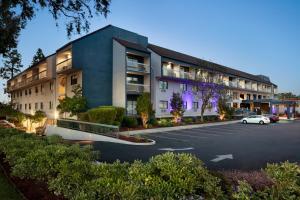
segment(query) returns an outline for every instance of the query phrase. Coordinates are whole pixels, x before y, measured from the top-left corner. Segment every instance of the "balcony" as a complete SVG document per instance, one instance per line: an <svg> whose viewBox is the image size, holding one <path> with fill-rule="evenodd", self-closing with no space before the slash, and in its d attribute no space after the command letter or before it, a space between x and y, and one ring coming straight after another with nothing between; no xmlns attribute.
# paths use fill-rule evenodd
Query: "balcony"
<svg viewBox="0 0 300 200"><path fill-rule="evenodd" d="M42 71L26 78L21 78L23 79L19 82L17 82L12 85L8 86L8 91L10 91L22 88L23 87L29 86L33 84L39 83L41 79L42 80L46 78L47 78L47 70L43 70L45 71Z"/></svg>
<svg viewBox="0 0 300 200"><path fill-rule="evenodd" d="M56 65L56 72L59 73L66 71L72 68L72 58L68 58L70 59L67 59L61 62Z"/></svg>
<svg viewBox="0 0 300 200"><path fill-rule="evenodd" d="M130 93L138 93L149 92L150 90L150 86L148 85L141 84L127 83L127 92Z"/></svg>
<svg viewBox="0 0 300 200"><path fill-rule="evenodd" d="M178 70L168 69L163 69L163 76L173 77L176 78L187 79L194 80L195 78L190 72L186 72Z"/></svg>
<svg viewBox="0 0 300 200"><path fill-rule="evenodd" d="M237 87L237 82L235 82L229 81L229 87Z"/></svg>
<svg viewBox="0 0 300 200"><path fill-rule="evenodd" d="M129 71L143 73L150 73L150 66L147 64L138 62L138 61L131 59L127 59L127 70Z"/></svg>

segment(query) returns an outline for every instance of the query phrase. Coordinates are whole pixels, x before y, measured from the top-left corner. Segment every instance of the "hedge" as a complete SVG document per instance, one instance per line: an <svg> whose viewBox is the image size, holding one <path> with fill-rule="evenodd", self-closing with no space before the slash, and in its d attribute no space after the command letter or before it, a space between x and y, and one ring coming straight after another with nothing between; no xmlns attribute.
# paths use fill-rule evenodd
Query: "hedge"
<svg viewBox="0 0 300 200"><path fill-rule="evenodd" d="M95 108L87 111L90 123L91 122L104 124L108 124L112 125L116 118L117 110L113 108Z"/></svg>
<svg viewBox="0 0 300 200"><path fill-rule="evenodd" d="M13 175L25 179L34 179L43 181L47 183L50 191L63 196L67 199L77 200L82 199L92 200L101 199L169 199L234 199L238 200L257 199L299 199L300 195L300 166L294 163L269 164L264 171L273 183L272 185L260 190L253 190L251 186L245 181L240 181L238 187L232 186L232 190L227 190L223 188L224 181L206 169L201 161L191 154L175 154L170 152L152 157L148 162L135 161L132 163L122 163L118 161L111 163L98 163L94 162L98 157L98 153L95 153L90 146L83 146L67 144L58 136L53 136L45 138L27 134L17 130L0 128L0 152L6 156L6 160L12 168Z"/></svg>

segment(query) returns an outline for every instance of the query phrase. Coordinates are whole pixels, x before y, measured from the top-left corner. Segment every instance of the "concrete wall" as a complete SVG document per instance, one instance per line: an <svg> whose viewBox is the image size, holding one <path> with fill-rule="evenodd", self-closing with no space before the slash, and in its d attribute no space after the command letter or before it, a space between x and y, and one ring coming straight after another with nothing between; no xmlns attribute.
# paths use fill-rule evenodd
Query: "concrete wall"
<svg viewBox="0 0 300 200"><path fill-rule="evenodd" d="M113 75L112 73L113 79L113 85L112 89L113 95L113 100L112 104L115 106L124 107L125 109L126 105L126 65L125 58L126 54L125 47L120 44L116 41L114 39L113 44Z"/></svg>

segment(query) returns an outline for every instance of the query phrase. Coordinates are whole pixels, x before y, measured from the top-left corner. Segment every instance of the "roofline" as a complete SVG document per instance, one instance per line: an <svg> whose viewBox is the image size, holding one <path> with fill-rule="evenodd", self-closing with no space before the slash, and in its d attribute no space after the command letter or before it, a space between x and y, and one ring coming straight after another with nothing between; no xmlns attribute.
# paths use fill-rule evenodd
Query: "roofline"
<svg viewBox="0 0 300 200"><path fill-rule="evenodd" d="M57 52L72 44L73 43L78 41L97 32L105 29L109 27L110 27L114 26L110 24L108 25L107 25L101 28L87 34L74 40L67 43L61 47L56 50L56 52Z"/></svg>
<svg viewBox="0 0 300 200"><path fill-rule="evenodd" d="M136 51L142 51L143 53L150 54L150 53L147 49L147 47L142 47L146 49L144 50L132 47L128 47L124 44L122 44L122 39L121 39L114 37L112 39L117 42L124 47L128 49L132 49ZM131 43L133 42L126 41L126 42ZM133 43L133 44L138 45L140 44Z"/></svg>
<svg viewBox="0 0 300 200"><path fill-rule="evenodd" d="M162 56L164 55L159 54L160 53L151 48L151 45L156 47L161 48L181 54L191 57L200 61L201 61L217 65L224 68L228 68L235 71L240 72L253 76L258 76L250 73L239 70L229 67L216 63L209 61L193 56L183 53L176 51L163 47L153 44L149 43L148 48L149 48L153 51L161 56L162 57L170 59L175 60L186 63L190 64L195 65L195 63L192 63L181 60L176 59L166 56ZM262 80L260 82L273 85L277 87L277 85L271 82L272 81L268 82ZM241 75L241 77L248 79L250 78L245 77ZM235 76L237 76L231 73L227 73ZM207 69L209 68L205 67L203 67ZM214 70L217 71L219 70ZM254 79L249 79L252 80ZM256 81L258 80L253 80ZM150 48L149 46L150 44Z"/></svg>
<svg viewBox="0 0 300 200"><path fill-rule="evenodd" d="M8 82L16 78L23 73L37 66L48 59L50 57L56 54L57 53L53 53L47 56L42 59L37 63L28 67L22 71L12 78L6 81Z"/></svg>

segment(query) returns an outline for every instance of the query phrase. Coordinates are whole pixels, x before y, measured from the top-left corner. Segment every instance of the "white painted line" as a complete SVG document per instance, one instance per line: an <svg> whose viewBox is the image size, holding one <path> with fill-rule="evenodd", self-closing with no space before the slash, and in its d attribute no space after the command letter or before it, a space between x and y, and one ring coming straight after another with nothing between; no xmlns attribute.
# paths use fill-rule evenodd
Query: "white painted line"
<svg viewBox="0 0 300 200"><path fill-rule="evenodd" d="M211 162L217 162L227 159L231 159L232 160L233 159L233 155L231 154L228 154L224 155L217 155L216 158L211 160Z"/></svg>
<svg viewBox="0 0 300 200"><path fill-rule="evenodd" d="M188 140L174 138L165 136L161 136L160 134L160 136L152 135L150 136L153 137L167 139L180 141L183 142L181 141L186 142L188 142Z"/></svg>
<svg viewBox="0 0 300 200"><path fill-rule="evenodd" d="M196 138L207 138L209 137L202 136L190 135L182 133L184 134L180 134L180 132L179 131L177 135L177 133L169 132L163 132L166 134L177 136L187 137Z"/></svg>
<svg viewBox="0 0 300 200"><path fill-rule="evenodd" d="M186 147L188 148L160 148L157 150L166 151L185 151L192 150L195 148L191 147Z"/></svg>

